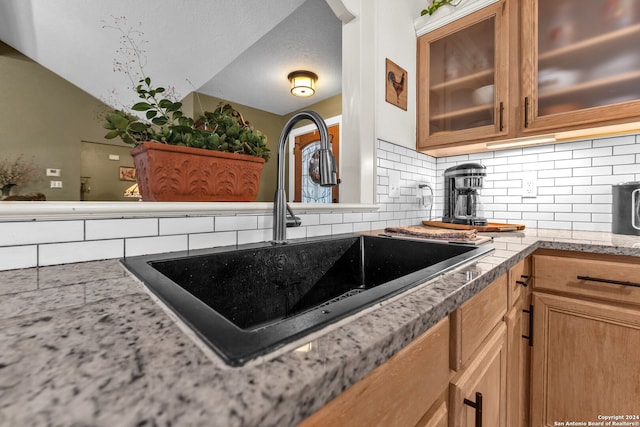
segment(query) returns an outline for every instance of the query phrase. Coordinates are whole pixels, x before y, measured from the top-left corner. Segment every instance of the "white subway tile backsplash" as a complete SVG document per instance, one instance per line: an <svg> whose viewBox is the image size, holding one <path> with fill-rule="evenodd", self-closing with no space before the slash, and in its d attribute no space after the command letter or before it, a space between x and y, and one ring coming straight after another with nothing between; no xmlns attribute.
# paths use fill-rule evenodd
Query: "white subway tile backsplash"
<svg viewBox="0 0 640 427"><path fill-rule="evenodd" d="M623 165L614 165L613 168L613 174L616 175L630 175L630 176L638 172L639 168L640 170L640 165L636 164L627 164Z"/></svg>
<svg viewBox="0 0 640 427"><path fill-rule="evenodd" d="M298 215L302 222L303 227L304 226L319 225L320 223L320 215L318 214L301 214L299 215Z"/></svg>
<svg viewBox="0 0 640 427"><path fill-rule="evenodd" d="M353 223L353 232L358 232L371 231L371 224L368 222L355 222L357 223Z"/></svg>
<svg viewBox="0 0 640 427"><path fill-rule="evenodd" d="M542 220L546 221L553 220L554 216L554 212L524 212L523 215L523 220L531 220L542 221Z"/></svg>
<svg viewBox="0 0 640 427"><path fill-rule="evenodd" d="M330 227L332 228L331 233L332 235L339 234L348 233L352 233L353 231L353 224L351 223L346 223L342 224L334 224Z"/></svg>
<svg viewBox="0 0 640 427"><path fill-rule="evenodd" d="M257 216L249 215L238 215L236 216L221 216L215 217L214 225L216 233L218 231L245 230L250 229L257 229L257 222L258 224Z"/></svg>
<svg viewBox="0 0 640 427"><path fill-rule="evenodd" d="M591 158L582 159L560 160L555 161L555 168L574 168L591 167Z"/></svg>
<svg viewBox="0 0 640 427"><path fill-rule="evenodd" d="M320 214L320 224L336 224L341 223L343 222L343 218L341 213L332 213L328 214Z"/></svg>
<svg viewBox="0 0 640 427"><path fill-rule="evenodd" d="M555 152L568 151L579 150L593 147L592 146L592 140L585 140L583 141L578 141L566 143L559 144L555 145Z"/></svg>
<svg viewBox="0 0 640 427"><path fill-rule="evenodd" d="M547 161L553 161L568 160L573 158L571 151L558 151L560 152L552 151L554 152L542 153L538 154L538 161L542 162Z"/></svg>
<svg viewBox="0 0 640 427"><path fill-rule="evenodd" d="M535 171L553 169L555 168L555 162L551 160L547 161L543 161L545 162L540 161L536 162L528 163L523 164L522 169L524 171Z"/></svg>
<svg viewBox="0 0 640 427"><path fill-rule="evenodd" d="M572 171L573 173L572 169L550 169L548 170L538 170L537 175L538 173L538 178L554 178L569 177L573 176Z"/></svg>
<svg viewBox="0 0 640 427"><path fill-rule="evenodd" d="M134 256L160 253L182 251L186 251L188 248L188 235L173 235L171 236L143 237L144 238L129 238L125 240L125 254L127 257Z"/></svg>
<svg viewBox="0 0 640 427"><path fill-rule="evenodd" d="M553 179L552 183L549 185L555 185L576 186L591 185L592 181L590 176L585 177L569 177ZM542 185L541 184L539 179L538 186Z"/></svg>
<svg viewBox="0 0 640 427"><path fill-rule="evenodd" d="M38 264L38 245L25 245L27 246L0 247L0 270L8 270L25 268L36 267Z"/></svg>
<svg viewBox="0 0 640 427"><path fill-rule="evenodd" d="M538 211L541 212L572 212L572 205L570 204L554 203L552 204L538 204Z"/></svg>
<svg viewBox="0 0 640 427"><path fill-rule="evenodd" d="M158 236L158 218L133 218L129 219L109 219L85 220L86 235L85 236L86 240L97 240L121 238L131 237L154 236Z"/></svg>
<svg viewBox="0 0 640 427"><path fill-rule="evenodd" d="M611 185L634 180L634 174L627 174L625 175L615 175L599 176L595 176L591 179L594 185L607 185L606 189L608 194L612 192Z"/></svg>
<svg viewBox="0 0 640 427"><path fill-rule="evenodd" d="M611 223L583 222L574 222L573 225L573 230L584 231L608 232L611 232Z"/></svg>
<svg viewBox="0 0 640 427"><path fill-rule="evenodd" d="M623 145L617 146L613 148L613 154L616 155L632 154L636 154L640 153L640 144L633 144L629 145Z"/></svg>
<svg viewBox="0 0 640 427"><path fill-rule="evenodd" d="M595 204L573 204L573 212L580 212L601 213L612 213L612 206L609 204Z"/></svg>
<svg viewBox="0 0 640 427"><path fill-rule="evenodd" d="M211 248L215 247L237 245L237 231L226 231L228 232L207 233L189 234L188 245L188 249L191 250Z"/></svg>
<svg viewBox="0 0 640 427"><path fill-rule="evenodd" d="M124 239L113 239L111 240L102 240L62 243L48 244L43 244L39 245L39 250L38 262L39 266L62 264L76 262L93 261L107 259L120 258L124 256Z"/></svg>
<svg viewBox="0 0 640 427"><path fill-rule="evenodd" d="M574 187L573 194L611 194L611 185L596 185L596 181L590 186L578 186Z"/></svg>
<svg viewBox="0 0 640 427"><path fill-rule="evenodd" d="M326 235L330 235L331 233L331 225L318 225L316 226L311 226L307 227L307 237L313 237Z"/></svg>
<svg viewBox="0 0 640 427"><path fill-rule="evenodd" d="M585 158L593 159L599 157L611 156L613 151L612 147L600 147L602 148L584 149L574 151L573 156L574 159Z"/></svg>
<svg viewBox="0 0 640 427"><path fill-rule="evenodd" d="M573 187L551 186L553 187L539 187L538 190L538 194L543 195L565 195L572 194Z"/></svg>
<svg viewBox="0 0 640 427"><path fill-rule="evenodd" d="M84 239L84 221L31 221L29 222L10 222L0 223L0 246L10 246L34 244L73 241L79 241Z"/></svg>
<svg viewBox="0 0 640 427"><path fill-rule="evenodd" d="M557 221L572 221L587 222L591 221L591 213L578 213L574 212L572 213L556 213L554 219Z"/></svg>
<svg viewBox="0 0 640 427"><path fill-rule="evenodd" d="M599 176L608 176L612 174L612 166L599 166L597 167L591 167L577 168L573 170L573 176L592 176L590 177Z"/></svg>
<svg viewBox="0 0 640 427"><path fill-rule="evenodd" d="M273 217L272 215L266 216L262 215L264 216L259 216L257 217L258 223L258 229L268 228L272 228L273 224ZM296 216L300 216L298 215L296 214Z"/></svg>
<svg viewBox="0 0 640 427"><path fill-rule="evenodd" d="M213 217L192 217L186 218L159 218L159 235L184 234L195 233L214 232L214 221Z"/></svg>
<svg viewBox="0 0 640 427"><path fill-rule="evenodd" d="M273 236L272 229L260 229L256 230L241 230L237 232L239 245L251 243L255 243L267 241L272 240ZM289 235L288 230L293 229L288 227L287 232L287 238ZM295 228L300 228L299 226Z"/></svg>
<svg viewBox="0 0 640 427"><path fill-rule="evenodd" d="M572 223L570 222L552 221L538 221L538 227L541 228L552 229L567 230L571 230L572 228Z"/></svg>
<svg viewBox="0 0 640 427"><path fill-rule="evenodd" d="M612 137L597 139L593 140L593 147L611 146L616 147L614 146L633 144L637 143L636 139L636 135L624 135L626 136Z"/></svg>

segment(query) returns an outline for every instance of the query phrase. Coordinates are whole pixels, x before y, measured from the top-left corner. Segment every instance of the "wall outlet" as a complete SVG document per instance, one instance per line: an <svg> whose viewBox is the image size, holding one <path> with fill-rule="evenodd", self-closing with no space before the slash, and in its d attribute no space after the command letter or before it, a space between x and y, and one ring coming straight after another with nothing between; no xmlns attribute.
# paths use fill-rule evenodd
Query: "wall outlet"
<svg viewBox="0 0 640 427"><path fill-rule="evenodd" d="M116 161L120 160L120 156L116 154L109 154L108 157L109 160Z"/></svg>
<svg viewBox="0 0 640 427"><path fill-rule="evenodd" d="M529 198L533 198L537 197L537 178L534 176L524 176L522 183L522 197Z"/></svg>
<svg viewBox="0 0 640 427"><path fill-rule="evenodd" d="M46 176L50 176L59 177L61 174L61 169L49 168L47 168L46 171Z"/></svg>
<svg viewBox="0 0 640 427"><path fill-rule="evenodd" d="M401 196L400 188L400 172L395 170L389 170L388 174L389 182L389 197L396 198Z"/></svg>
<svg viewBox="0 0 640 427"><path fill-rule="evenodd" d="M50 180L50 188L63 188L63 185L62 181L56 181L52 180L51 182Z"/></svg>

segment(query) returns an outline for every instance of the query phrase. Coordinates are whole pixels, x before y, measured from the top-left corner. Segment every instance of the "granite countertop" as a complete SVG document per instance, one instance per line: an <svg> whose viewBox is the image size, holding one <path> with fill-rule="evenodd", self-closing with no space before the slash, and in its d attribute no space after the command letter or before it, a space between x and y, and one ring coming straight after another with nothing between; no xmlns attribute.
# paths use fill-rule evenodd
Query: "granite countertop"
<svg viewBox="0 0 640 427"><path fill-rule="evenodd" d="M495 251L489 255L330 326L304 339L239 368L228 367L163 306L116 260L83 263L0 272L0 426L294 426L369 372L539 247L625 255L640 256L640 237L604 233L549 230L527 230L518 233L492 233Z"/></svg>

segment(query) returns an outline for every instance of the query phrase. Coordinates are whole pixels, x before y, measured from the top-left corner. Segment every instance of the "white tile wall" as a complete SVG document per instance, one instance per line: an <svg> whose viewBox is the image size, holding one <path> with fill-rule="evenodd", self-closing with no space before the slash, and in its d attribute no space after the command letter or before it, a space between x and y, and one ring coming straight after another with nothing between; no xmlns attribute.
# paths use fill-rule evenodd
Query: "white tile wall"
<svg viewBox="0 0 640 427"><path fill-rule="evenodd" d="M640 181L640 135L625 136L442 158L437 159L385 141L377 141L377 201L381 209L376 212L355 212L299 213L303 226L287 229L287 238L299 238L383 229L388 226L419 224L421 220L429 217L429 210L418 197L418 184L428 183L435 191L431 217L442 216L443 184L442 174L446 168L463 162L478 162L487 166L488 174L481 197L488 219L499 222L522 223L530 227L569 230L611 231L611 185L622 181ZM145 254L226 246L271 240L271 215L223 215L172 218L97 219L58 221L16 221L0 222L0 270L97 260ZM537 178L538 194L536 198L523 198L521 194L522 180L526 175ZM400 172L400 197L389 197L389 171Z"/></svg>
<svg viewBox="0 0 640 427"><path fill-rule="evenodd" d="M381 207L380 212L376 213L363 213L363 220L375 223L373 229L383 228L387 226L414 225L429 217L429 209L421 204L421 199L418 198L418 184L429 184L435 193L436 187L436 159L401 146L380 140L377 144L377 195L378 203ZM400 197L389 197L389 175L389 171L400 171ZM431 215L436 215L434 210Z"/></svg>
<svg viewBox="0 0 640 427"><path fill-rule="evenodd" d="M468 162L477 162L487 166L487 176L481 197L487 218L496 222L522 223L530 227L572 230L611 231L612 184L640 180L640 134L549 145L436 159L437 177L442 176L445 169L456 164ZM522 181L525 173L537 179L538 192L535 198L522 198ZM443 185L440 177L437 187L437 198L438 214L442 215Z"/></svg>

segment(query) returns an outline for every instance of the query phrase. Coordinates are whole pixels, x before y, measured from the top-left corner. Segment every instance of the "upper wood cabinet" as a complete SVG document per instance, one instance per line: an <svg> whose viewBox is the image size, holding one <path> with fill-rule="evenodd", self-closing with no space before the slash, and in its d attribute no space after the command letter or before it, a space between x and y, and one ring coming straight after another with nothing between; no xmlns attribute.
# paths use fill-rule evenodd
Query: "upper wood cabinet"
<svg viewBox="0 0 640 427"><path fill-rule="evenodd" d="M503 0L418 38L418 149L427 149L456 142L479 139L508 134L508 111L507 107L508 85L508 38L501 35L508 33L508 22Z"/></svg>
<svg viewBox="0 0 640 427"><path fill-rule="evenodd" d="M487 150L483 143L514 138L553 135L558 132L640 121L640 27L640 1L628 0L502 0L418 38L417 53L417 149L435 155L463 154L465 146L472 151ZM452 152L451 147L463 148Z"/></svg>
<svg viewBox="0 0 640 427"><path fill-rule="evenodd" d="M521 0L522 86L522 103L524 110L522 128L523 132L534 132L604 124L608 122L637 120L640 116L640 2L631 0Z"/></svg>

